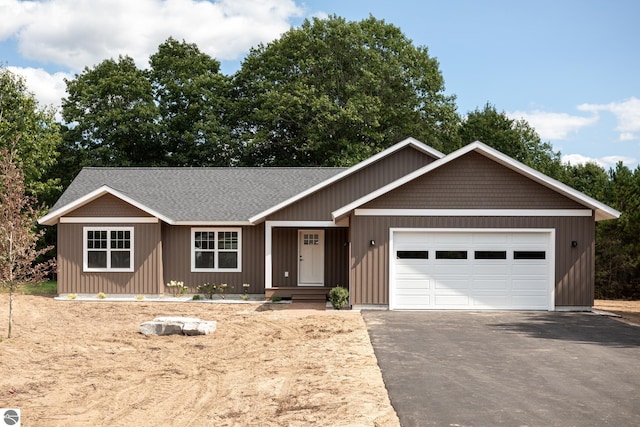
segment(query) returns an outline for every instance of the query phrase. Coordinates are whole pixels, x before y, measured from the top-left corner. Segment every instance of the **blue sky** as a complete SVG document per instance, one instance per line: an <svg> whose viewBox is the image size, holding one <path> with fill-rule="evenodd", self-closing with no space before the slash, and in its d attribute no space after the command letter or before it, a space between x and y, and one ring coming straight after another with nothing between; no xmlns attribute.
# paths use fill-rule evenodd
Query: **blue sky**
<svg viewBox="0 0 640 427"><path fill-rule="evenodd" d="M640 36L640 2L633 0L547 0L525 1L503 0L396 1L324 0L228 0L216 1L172 0L61 0L37 1L0 0L0 60L13 71L24 75L32 91L46 104L58 105L65 88L62 80L109 57L128 53L142 67L147 65L148 56L169 36L195 43L204 51L221 60L223 72L233 73L251 46L268 42L307 17L335 14L350 20L361 20L371 15L397 26L417 45L426 46L439 61L448 94L456 94L459 113L463 115L489 102L514 118L524 118L569 161L575 163L593 160L608 168L619 161L635 168L640 160L640 59L637 46Z"/></svg>

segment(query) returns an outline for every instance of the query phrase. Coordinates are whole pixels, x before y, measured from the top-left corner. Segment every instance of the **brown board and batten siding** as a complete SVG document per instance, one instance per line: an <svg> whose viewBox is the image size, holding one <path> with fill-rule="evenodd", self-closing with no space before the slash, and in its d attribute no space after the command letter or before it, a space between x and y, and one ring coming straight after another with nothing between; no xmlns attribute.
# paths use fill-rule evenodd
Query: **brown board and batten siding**
<svg viewBox="0 0 640 427"><path fill-rule="evenodd" d="M273 231L272 258L273 262L272 271L272 282L274 287L289 287L298 285L298 228L282 227L275 227ZM337 285L347 287L349 278L348 242L348 228L325 228L325 245L324 282L326 287L333 287ZM288 272L288 277L285 277L285 272Z"/></svg>
<svg viewBox="0 0 640 427"><path fill-rule="evenodd" d="M452 162L413 180L390 192L362 206L363 209L371 208L380 209L411 208L418 209L585 209L582 205L534 181L475 152L471 152Z"/></svg>
<svg viewBox="0 0 640 427"><path fill-rule="evenodd" d="M270 215L268 220L276 220L283 221L290 220L323 221L332 220L331 212L401 177L436 160L429 155L412 147L407 146L350 175L345 178L306 197Z"/></svg>
<svg viewBox="0 0 640 427"><path fill-rule="evenodd" d="M65 216L74 217L152 217L149 214L110 194L106 194L79 208L70 212Z"/></svg>
<svg viewBox="0 0 640 427"><path fill-rule="evenodd" d="M216 284L225 283L233 287L227 293L243 293L243 283L250 283L249 293L264 293L264 287L265 258L264 243L264 224L253 226L242 226L242 259L241 272L191 272L191 226L172 226L162 223L163 247L164 284L172 280L181 281L189 287L189 292L195 293L197 286L207 283Z"/></svg>
<svg viewBox="0 0 640 427"><path fill-rule="evenodd" d="M362 209L526 209L532 210L532 216L514 217L477 216L459 217L434 216L428 217L393 216L389 217L351 215L351 280L354 297L353 304L389 304L389 228L443 228L466 229L482 228L503 229L539 228L555 229L555 306L592 306L594 292L595 220L594 216L563 216L557 217L535 216L535 210L551 209L584 211L584 206L478 153L470 152L454 161L409 182L361 206ZM579 246L572 248L571 241L576 241ZM370 240L377 242L374 246L369 245Z"/></svg>
<svg viewBox="0 0 640 427"><path fill-rule="evenodd" d="M125 223L111 224L86 222L81 224L69 223L58 223L58 249L57 253L58 293L94 294L100 292L107 294L157 294L161 292L162 276L162 261L161 230L160 223L129 224ZM99 227L106 227L113 226L134 228L134 272L83 272L83 241L84 237L83 228L92 226Z"/></svg>
<svg viewBox="0 0 640 427"><path fill-rule="evenodd" d="M555 229L555 306L593 306L595 274L594 270L595 244L595 222L594 217L407 217L351 216L351 279L352 293L355 297L351 304L374 304L389 305L389 228L424 228L435 229L439 228L472 229L484 228L493 229L511 229L526 228ZM369 240L375 240L376 244L372 247ZM578 242L576 247L571 246L572 241Z"/></svg>

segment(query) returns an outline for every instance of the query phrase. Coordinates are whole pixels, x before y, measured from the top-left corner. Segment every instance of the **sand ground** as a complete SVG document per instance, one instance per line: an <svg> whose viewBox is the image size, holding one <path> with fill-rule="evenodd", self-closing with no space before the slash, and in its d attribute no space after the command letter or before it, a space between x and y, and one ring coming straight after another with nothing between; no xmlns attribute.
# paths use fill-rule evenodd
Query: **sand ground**
<svg viewBox="0 0 640 427"><path fill-rule="evenodd" d="M23 426L130 425L143 426L248 426L306 426L310 425L343 426L399 426L398 418L391 405L360 313L294 309L284 309L285 305L243 304L54 301L51 297L20 295L15 296L13 337L7 340L8 294L0 295L0 406L21 408ZM139 324L159 316L185 316L218 321L218 330L207 336L145 336L139 333Z"/></svg>
<svg viewBox="0 0 640 427"><path fill-rule="evenodd" d="M15 296L13 337L7 340L8 294L0 294L0 406L21 408L23 426L137 425L206 426L302 426L315 425L348 426L399 426L398 418L391 405L360 313L313 310L308 306L291 309L286 305L242 304L54 301L51 297L22 295ZM139 324L159 316L185 316L218 321L218 330L209 336L145 336L139 333ZM595 308L621 314L623 321L640 325L640 302L597 300Z"/></svg>

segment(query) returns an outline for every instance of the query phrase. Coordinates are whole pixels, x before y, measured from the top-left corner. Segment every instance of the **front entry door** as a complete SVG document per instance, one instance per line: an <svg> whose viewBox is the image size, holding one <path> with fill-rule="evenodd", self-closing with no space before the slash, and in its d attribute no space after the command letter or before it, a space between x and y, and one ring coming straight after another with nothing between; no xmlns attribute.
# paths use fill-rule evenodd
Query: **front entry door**
<svg viewBox="0 0 640 427"><path fill-rule="evenodd" d="M299 230L298 234L299 242L298 284L302 286L324 286L324 230Z"/></svg>

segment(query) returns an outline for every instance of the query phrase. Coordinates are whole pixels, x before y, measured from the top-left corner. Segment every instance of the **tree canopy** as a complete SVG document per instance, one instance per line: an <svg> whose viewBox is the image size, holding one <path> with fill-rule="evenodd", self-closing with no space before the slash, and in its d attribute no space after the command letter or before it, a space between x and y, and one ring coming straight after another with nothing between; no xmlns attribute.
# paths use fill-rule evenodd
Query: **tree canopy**
<svg viewBox="0 0 640 427"><path fill-rule="evenodd" d="M416 47L397 27L372 17L356 23L334 16L326 19L307 20L298 28L291 29L276 40L251 50L234 79L237 96L238 133L245 147L242 163L262 165L351 165L408 136L413 136L438 149L457 123L454 98L444 94L444 80L437 61L428 55L427 47Z"/></svg>
<svg viewBox="0 0 640 427"><path fill-rule="evenodd" d="M482 110L478 109L471 112L461 122L457 129L457 133L448 152L475 141L480 141L529 166L555 178L560 178L562 167L560 159L560 153L554 151L550 144L542 141L536 131L525 120L515 120L508 117L505 112L498 112L495 106L487 103Z"/></svg>
<svg viewBox="0 0 640 427"><path fill-rule="evenodd" d="M28 91L24 79L14 74L5 68L0 66L0 148L11 150L15 149L17 158L21 165L25 178L25 186L29 193L47 201L51 200L59 189L57 180L52 178L48 174L55 165L58 155L58 149L62 141L58 124L55 118L54 110L50 107L44 107L40 106L34 95Z"/></svg>
<svg viewBox="0 0 640 427"><path fill-rule="evenodd" d="M454 96L445 94L444 79L437 60L430 56L426 47L414 45L399 28L373 17L356 22L334 16L324 19L315 18L285 32L279 39L252 49L234 75L222 75L219 62L201 51L196 45L170 38L151 56L148 69L140 69L128 55L106 60L67 81L67 98L63 100L64 138L58 168L48 169L55 161L55 143L25 145L23 157L26 177L36 186L59 179L67 185L82 166L350 166L407 137L412 136L446 153L478 140L623 212L622 219L597 224L597 295L628 295L640 281L640 234L639 170L633 172L621 165L607 172L596 164L574 166L561 164L560 156L525 120L514 120L489 103L463 116L457 114ZM3 81L0 94L0 111L5 111L15 94L25 94L23 82L13 80ZM59 138L57 127L50 119L27 121L46 124L26 134L45 135L51 129L50 142ZM16 115L8 122L19 123L22 116ZM44 169L53 180L38 176ZM27 105L26 110L42 112L32 105ZM7 126L0 116L0 130Z"/></svg>

